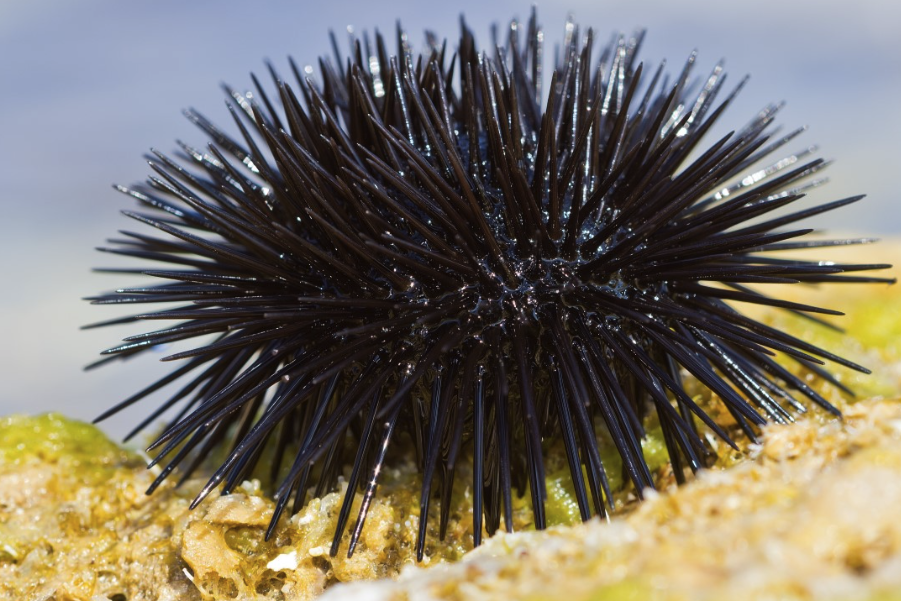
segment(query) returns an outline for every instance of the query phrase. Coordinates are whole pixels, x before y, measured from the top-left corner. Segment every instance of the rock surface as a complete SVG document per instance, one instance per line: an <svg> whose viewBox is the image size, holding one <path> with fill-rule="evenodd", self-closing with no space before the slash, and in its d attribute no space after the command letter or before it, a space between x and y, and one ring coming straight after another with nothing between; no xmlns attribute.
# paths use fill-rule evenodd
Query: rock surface
<svg viewBox="0 0 901 601"><path fill-rule="evenodd" d="M709 471L679 490L651 497L627 517L606 524L596 519L582 526L497 536L458 563L428 569L406 569L397 581L335 587L322 596L323 601L441 600L561 599L572 601L774 599L888 600L901 598L901 401L865 401L848 408L844 422L809 419L792 426L770 427L763 444L753 450L754 458L724 471Z"/></svg>

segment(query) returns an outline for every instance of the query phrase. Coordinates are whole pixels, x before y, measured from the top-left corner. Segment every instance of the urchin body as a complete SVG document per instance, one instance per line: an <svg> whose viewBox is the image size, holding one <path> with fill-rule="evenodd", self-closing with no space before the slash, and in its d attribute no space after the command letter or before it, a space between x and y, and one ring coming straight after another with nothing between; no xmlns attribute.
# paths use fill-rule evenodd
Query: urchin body
<svg viewBox="0 0 901 601"><path fill-rule="evenodd" d="M365 497L348 552L352 553L392 441L409 435L423 474L418 552L422 554L429 505L439 495L443 533L458 457L471 451L474 537L510 525L513 489L530 490L535 525L544 528L544 448L562 438L582 519L612 507L612 495L598 448L600 430L607 432L637 493L655 484L640 447L646 414L656 412L677 480L703 466L710 453L703 431L733 442L683 389L685 371L716 394L748 437L767 421L785 422L804 407L793 394L835 411L826 400L772 357L781 353L835 382L819 365L824 358L863 371L859 366L740 314L733 304L773 305L804 314L837 312L766 297L754 287L764 283L888 281L840 273L883 268L774 257L771 252L863 241L792 241L810 230L782 231L781 226L854 202L856 197L773 218L766 215L800 198L824 162L804 160L808 150L773 161L771 155L801 132L773 136L774 105L763 110L746 127L703 148L699 142L741 86L715 105L725 79L719 66L696 88L690 79L693 56L678 77L644 76L636 58L642 37L618 37L595 60L592 37L569 23L547 96L542 91L543 36L533 16L528 24L512 24L508 39L490 55L479 53L466 26L455 54L431 38L424 54L415 56L400 31L396 55L389 57L382 36L354 41L351 60L320 61L320 85L293 65L294 88L270 69L278 96L270 96L254 77L254 93L228 92L241 140L231 138L193 110L186 113L213 140L207 153L183 145L179 162L154 152L150 186L122 189L154 212L126 214L166 234L127 233L110 252L171 264L166 270L134 269L167 281L157 286L121 290L93 299L98 303L173 303L177 306L114 321L180 320L175 326L129 338L106 353L125 358L162 343L213 335L199 347L170 356L184 365L109 411L109 415L180 379L185 382L142 426L181 402L183 409L153 445L168 462L156 484L182 463L190 473L211 449L230 444L231 453L197 500L222 483L227 492L251 473L268 444L276 449L272 476L283 472L273 527L289 501L302 503L310 485L318 495L333 488L347 464L349 486L331 553L336 553L357 488ZM290 470L279 463L290 448Z"/></svg>

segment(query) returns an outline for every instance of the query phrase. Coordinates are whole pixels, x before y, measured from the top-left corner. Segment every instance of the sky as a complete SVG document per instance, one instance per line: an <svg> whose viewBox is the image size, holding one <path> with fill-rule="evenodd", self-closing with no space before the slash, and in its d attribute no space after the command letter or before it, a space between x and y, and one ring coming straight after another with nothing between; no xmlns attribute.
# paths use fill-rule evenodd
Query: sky
<svg viewBox="0 0 901 601"><path fill-rule="evenodd" d="M55 410L86 420L166 372L167 367L147 357L85 374L81 368L132 331L79 330L80 325L109 318L113 312L79 299L123 284L111 276L92 273L91 268L113 264L93 249L130 223L118 212L132 207L128 199L112 190L111 183L129 184L143 180L150 171L142 157L151 147L171 152L177 138L201 147L205 138L181 116L181 110L193 106L218 123L229 123L220 83L247 89L250 71L263 72L265 58L286 69L288 54L304 65L329 52L329 28L344 39L346 26L392 32L398 18L419 48L426 29L455 41L461 12L484 46L492 21L505 26L512 17L527 18L531 6L525 2L470 0L454 2L317 2L265 0L252 3L227 0L124 2L117 0L1 0L0 5L0 283L0 378L0 414ZM724 57L733 82L750 73L751 80L724 120L739 128L770 101L788 102L779 119L787 127L810 126L797 149L818 143L822 157L837 160L829 170L830 184L814 192L815 203L867 192L868 199L839 213L821 216L816 225L835 233L869 234L890 238L901 235L898 178L901 132L901 50L895 26L901 19L901 4L873 0L724 2L717 0L572 1L538 3L539 19L550 44L560 39L567 12L584 27L592 26L603 41L615 32L649 29L642 55L651 66L666 58L672 72L697 48L699 76ZM103 424L113 434L122 433L152 408L146 403Z"/></svg>

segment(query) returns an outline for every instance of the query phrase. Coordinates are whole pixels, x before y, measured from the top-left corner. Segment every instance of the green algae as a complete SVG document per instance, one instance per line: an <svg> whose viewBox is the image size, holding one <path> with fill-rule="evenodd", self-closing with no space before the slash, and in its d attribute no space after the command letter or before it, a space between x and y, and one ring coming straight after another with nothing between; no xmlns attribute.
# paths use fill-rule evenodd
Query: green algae
<svg viewBox="0 0 901 601"><path fill-rule="evenodd" d="M574 525L581 521L580 513L569 473L564 474L557 474L546 479L547 492L546 505L546 517L548 526L565 525Z"/></svg>
<svg viewBox="0 0 901 601"><path fill-rule="evenodd" d="M628 578L623 580L594 588L587 592L574 590L566 593L567 598L571 601L688 601L684 596L669 592L653 586L645 579L637 578ZM527 597L525 601L553 601L560 598L558 594L539 594Z"/></svg>
<svg viewBox="0 0 901 601"><path fill-rule="evenodd" d="M123 448L112 441L96 426L65 417L58 413L48 413L36 416L14 415L0 418L0 470L6 466L19 466L29 463L61 464L65 470L86 483L98 483L108 478L117 468L142 466L144 462L138 454Z"/></svg>
<svg viewBox="0 0 901 601"><path fill-rule="evenodd" d="M825 368L843 384L852 389L857 398L892 397L901 393L901 384L896 366L901 360L901 289L897 286L883 286L843 291L843 294L824 300L821 289L814 287L798 288L792 285L783 287L776 296L783 296L787 299L844 311L845 315L825 318L826 325L786 311L767 311L764 316L765 323L815 346L822 348L839 356L848 358L870 369L873 373L861 373L827 360ZM810 385L828 397L832 387L813 374L802 369L801 373ZM777 360L794 372L799 372L798 363L788 359L780 353ZM843 394L841 398L853 403L853 397Z"/></svg>
<svg viewBox="0 0 901 601"><path fill-rule="evenodd" d="M827 368L838 380L852 389L858 398L869 398L877 396L890 397L899 393L899 383L896 373L884 367L901 360L901 305L879 296L856 305L852 316L847 316L834 323L840 324L844 331L835 330L794 315L780 315L777 323L781 330L792 332L798 338L843 357L853 357L873 373L861 373L833 363L828 363ZM807 380L812 380L816 388L825 388L816 376L810 374ZM798 364L783 360L784 365L791 367Z"/></svg>
<svg viewBox="0 0 901 601"><path fill-rule="evenodd" d="M661 427L654 413L653 426L646 427L646 436L641 442L643 455L650 471L653 473L661 469L669 463L669 456L664 439Z"/></svg>
<svg viewBox="0 0 901 601"><path fill-rule="evenodd" d="M666 594L639 579L627 579L622 581L601 587L597 589L585 597L585 601L659 601L665 599L679 599L679 597Z"/></svg>

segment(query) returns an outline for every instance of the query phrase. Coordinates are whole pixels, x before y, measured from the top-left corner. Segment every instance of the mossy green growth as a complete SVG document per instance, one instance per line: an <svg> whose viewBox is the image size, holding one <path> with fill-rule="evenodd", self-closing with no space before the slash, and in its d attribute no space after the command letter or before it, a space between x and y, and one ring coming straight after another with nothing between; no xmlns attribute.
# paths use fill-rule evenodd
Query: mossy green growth
<svg viewBox="0 0 901 601"><path fill-rule="evenodd" d="M547 495L546 504L546 518L549 526L578 524L581 520L576 494L568 465L561 463L564 449L555 447L549 453L549 463L558 463L546 478ZM599 451L611 491L613 492L618 507L626 490L626 483L623 478L623 461L608 433L602 430L599 442ZM649 468L654 473L669 463L669 457L661 429L655 415L650 415L646 427L646 436L642 441L642 450ZM583 481L588 485L588 475L583 465L582 472Z"/></svg>
<svg viewBox="0 0 901 601"><path fill-rule="evenodd" d="M642 580L634 579L628 579L619 582L604 586L594 591L586 597L585 601L651 601L674 598L672 596L663 594L661 592Z"/></svg>
<svg viewBox="0 0 901 601"><path fill-rule="evenodd" d="M546 502L546 517L549 526L562 525L573 525L580 522L581 518L571 479L567 470L565 474L559 472L546 478L547 497Z"/></svg>
<svg viewBox="0 0 901 601"><path fill-rule="evenodd" d="M649 470L653 473L669 463L669 457L661 427L654 413L652 424L646 424L646 437L641 441L643 454L648 466Z"/></svg>
<svg viewBox="0 0 901 601"><path fill-rule="evenodd" d="M601 586L588 592L569 591L566 596L573 601L662 601L666 600L683 601L684 597L674 594L670 594L652 586L642 579L632 578ZM560 598L556 595L552 596L542 594L528 597L526 601L550 601Z"/></svg>
<svg viewBox="0 0 901 601"><path fill-rule="evenodd" d="M883 367L901 359L901 309L894 303L890 303L878 298L869 302L868 311L855 308L853 320L840 322L846 333L815 324L796 316L780 316L779 325L799 338L844 357L852 357L873 372L866 375L833 363L827 364L827 369L840 381L851 388L859 398L870 398L876 396L890 397L899 394L899 384L892 370ZM872 319L872 315L879 315L880 319ZM820 383L818 378L813 380L815 385Z"/></svg>
<svg viewBox="0 0 901 601"><path fill-rule="evenodd" d="M843 316L823 318L826 322L836 327L828 327L787 311L767 311L763 319L766 323L813 345L856 362L871 370L870 374L860 373L827 360L824 367L845 385L852 389L858 398L891 397L901 393L901 387L895 366L901 359L901 287L897 286L863 288L843 291L841 295L824 299L821 289L789 285L773 295L799 302L826 307L846 312ZM829 386L816 376L801 372L815 389L830 398ZM798 363L781 354L776 358L792 371L798 373ZM854 401L846 395L842 399Z"/></svg>
<svg viewBox="0 0 901 601"><path fill-rule="evenodd" d="M880 592L866 599L866 601L901 601L901 591L897 590L889 590Z"/></svg>
<svg viewBox="0 0 901 601"><path fill-rule="evenodd" d="M892 296L877 293L865 295L861 294L853 301L853 308L846 317L842 318L845 329L856 339L868 349L881 353L887 359L895 360L901 358L901 304L897 303L899 294L897 289L891 289ZM835 333L835 338L842 338L843 335ZM878 319L873 318L878 315Z"/></svg>
<svg viewBox="0 0 901 601"><path fill-rule="evenodd" d="M30 463L60 464L63 469L76 475L87 484L95 484L109 477L114 470L121 467L135 467L144 463L140 456L133 452L122 448L112 441L96 426L64 417L58 413L48 413L36 416L16 415L0 418L0 465L24 465Z"/></svg>

